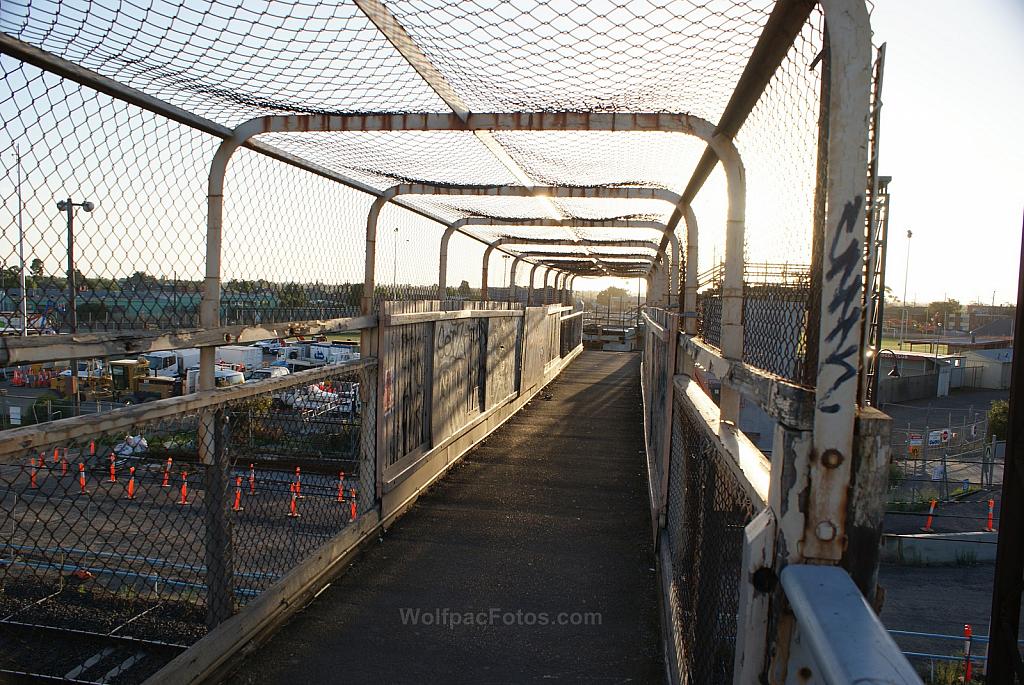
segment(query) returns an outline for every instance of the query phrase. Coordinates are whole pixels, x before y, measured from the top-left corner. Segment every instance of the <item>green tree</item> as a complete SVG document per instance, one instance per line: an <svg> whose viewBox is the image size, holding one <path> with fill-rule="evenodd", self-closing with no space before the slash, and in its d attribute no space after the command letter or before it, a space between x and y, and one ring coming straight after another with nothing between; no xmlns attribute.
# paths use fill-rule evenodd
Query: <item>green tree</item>
<svg viewBox="0 0 1024 685"><path fill-rule="evenodd" d="M281 290L279 297L280 306L285 307L304 307L308 305L309 298L305 290L298 283L287 283Z"/></svg>
<svg viewBox="0 0 1024 685"><path fill-rule="evenodd" d="M468 280L463 280L459 286L457 290L457 294L462 297L468 297L471 293L471 289Z"/></svg>
<svg viewBox="0 0 1024 685"><path fill-rule="evenodd" d="M611 301L628 297L629 295L628 291L622 288L614 286L611 286L597 294L597 303L608 306Z"/></svg>
<svg viewBox="0 0 1024 685"><path fill-rule="evenodd" d="M927 310L927 319L934 324L946 325L946 321L949 319L951 326L961 311L961 305L956 299L950 299L945 301L934 301L929 304Z"/></svg>
<svg viewBox="0 0 1024 685"><path fill-rule="evenodd" d="M44 263L40 258L36 257L31 260L29 268L29 273L34 280L38 281L44 277Z"/></svg>
<svg viewBox="0 0 1024 685"><path fill-rule="evenodd" d="M18 267L13 266L11 267L3 267L0 271L0 287L7 289L16 288L20 287L20 271Z"/></svg>
<svg viewBox="0 0 1024 685"><path fill-rule="evenodd" d="M992 401L988 414L989 435L995 435L997 439L1004 440L1007 438L1009 422L1009 403L1005 400Z"/></svg>

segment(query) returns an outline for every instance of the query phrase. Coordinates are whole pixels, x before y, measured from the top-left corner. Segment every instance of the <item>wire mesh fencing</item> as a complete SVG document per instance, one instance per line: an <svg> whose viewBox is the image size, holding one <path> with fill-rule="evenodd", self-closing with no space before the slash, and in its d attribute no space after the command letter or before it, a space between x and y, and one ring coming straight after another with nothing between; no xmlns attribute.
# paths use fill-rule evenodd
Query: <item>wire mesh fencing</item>
<svg viewBox="0 0 1024 685"><path fill-rule="evenodd" d="M137 683L183 648L253 599L374 505L374 446L363 439L363 425L374 425L374 362L360 360L219 391L214 400L173 399L107 414L104 424L113 428L95 432L80 420L64 431L70 436L63 440L35 429L34 447L8 453L0 467L4 538L0 552L0 622L6 635L19 636L19 630L48 631L64 636L70 648L58 659L48 659L34 650L0 649L0 670L60 678L85 663L93 639L107 635L146 652L124 677ZM169 647L151 654L144 651L154 644Z"/></svg>
<svg viewBox="0 0 1024 685"><path fill-rule="evenodd" d="M730 468L722 462L730 456L718 452L709 438L709 427L683 396L674 398L674 408L666 522L673 574L670 600L676 645L676 662L680 667L679 682L732 684L744 530L756 512L754 505Z"/></svg>
<svg viewBox="0 0 1024 685"><path fill-rule="evenodd" d="M953 412L930 412L932 424L909 424L893 427L890 441L892 456L889 478L889 500L891 506L910 508L922 506L932 500L947 501L966 498L976 492L992 492L1001 487L1006 443L990 433L987 416L970 410L960 410L954 418Z"/></svg>

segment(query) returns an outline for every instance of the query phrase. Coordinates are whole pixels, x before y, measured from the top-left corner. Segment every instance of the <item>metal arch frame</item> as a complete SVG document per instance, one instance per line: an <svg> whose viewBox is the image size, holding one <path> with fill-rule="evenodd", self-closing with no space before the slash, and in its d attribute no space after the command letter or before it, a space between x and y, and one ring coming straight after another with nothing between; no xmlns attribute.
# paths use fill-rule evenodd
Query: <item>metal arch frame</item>
<svg viewBox="0 0 1024 685"><path fill-rule="evenodd" d="M218 148L211 163L208 188L207 253L201 320L205 328L219 326L221 243L223 216L223 186L228 162L238 148L260 134L359 131L465 131L489 133L495 131L646 131L677 132L695 136L707 142L721 160L726 171L728 194L726 269L723 297L722 341L724 357L735 359L742 358L742 325L740 316L742 288L742 255L745 206L745 178L742 163L731 138L716 134L714 126L707 120L687 114L639 113L536 112L530 113L467 113L294 115L268 115L253 118L237 126ZM375 282L376 230L367 223L362 313L371 312ZM214 350L204 351L201 360L200 388L213 388ZM738 414L738 394L734 412L723 407L723 416L734 421Z"/></svg>
<svg viewBox="0 0 1024 685"><path fill-rule="evenodd" d="M541 197L565 199L619 199L634 200L639 199L663 201L672 204L678 203L681 195L668 189L644 186L542 186L488 185L401 183L380 192L368 211L367 220L367 235L376 233L376 225L383 208L390 202L403 195L470 197ZM458 232L481 242L487 242L457 226L452 232L446 231L442 238L442 258L447 266L447 246L453 232ZM439 283L439 297L443 299L446 283ZM451 227L447 222L439 222Z"/></svg>
<svg viewBox="0 0 1024 685"><path fill-rule="evenodd" d="M674 233L666 233L667 228L663 222L638 219L611 219L595 220L573 219L495 219L475 216L461 219L449 225L441 239L439 263L439 292L443 292L447 279L448 245L452 234L465 226L493 226L556 227L633 228L657 230L668 236L674 249L671 272L674 281L678 283L678 257L680 253L678 240ZM482 289L486 289L486 281L487 275L485 266L483 275ZM581 239L571 244L585 245L585 240ZM483 259L486 266L489 256L489 251ZM498 239L492 245L506 239Z"/></svg>
<svg viewBox="0 0 1024 685"><path fill-rule="evenodd" d="M555 239L501 238L489 244L484 253L482 261L482 276L481 285L484 301L488 299L489 273L489 263L492 252L496 249L507 254L512 254L516 259L510 270L510 287L514 289L515 266L519 260L533 261L534 255L549 256L555 256L555 253L536 253L532 251L517 251L513 253L500 249L506 245L523 245L540 244L595 247L608 246L637 247L647 248L657 251L658 245L651 241L630 240L610 241ZM446 269L442 273L439 268L439 289L446 286ZM447 243L442 239L444 252L443 263L447 265ZM619 255L612 254L605 255L589 255L598 260L607 257L615 257ZM658 257L643 255L643 258L649 259L652 263Z"/></svg>

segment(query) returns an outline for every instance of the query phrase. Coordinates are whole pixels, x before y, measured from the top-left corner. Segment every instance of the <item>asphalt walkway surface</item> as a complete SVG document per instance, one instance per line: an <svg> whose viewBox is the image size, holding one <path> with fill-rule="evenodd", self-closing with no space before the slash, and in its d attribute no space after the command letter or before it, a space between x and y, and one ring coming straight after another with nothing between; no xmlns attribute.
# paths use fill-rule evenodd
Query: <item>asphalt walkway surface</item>
<svg viewBox="0 0 1024 685"><path fill-rule="evenodd" d="M235 671L232 683L513 683L552 682L651 683L663 681L658 635L657 595L644 470L642 417L637 354L586 351L538 396L462 461L321 595Z"/></svg>

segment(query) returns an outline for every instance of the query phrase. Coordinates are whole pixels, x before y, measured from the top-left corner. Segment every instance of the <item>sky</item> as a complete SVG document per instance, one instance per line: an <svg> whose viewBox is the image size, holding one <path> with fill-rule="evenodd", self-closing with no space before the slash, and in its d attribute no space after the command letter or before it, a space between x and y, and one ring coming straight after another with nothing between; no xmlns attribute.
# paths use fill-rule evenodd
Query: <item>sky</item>
<svg viewBox="0 0 1024 685"><path fill-rule="evenodd" d="M1024 191L1024 130L1012 113L1024 111L1024 93L1017 85L1024 67L1024 0L875 0L872 18L875 45L887 42L880 172L893 177L887 284L902 298L907 256L906 229L913 230L907 298L923 302L948 297L998 303L1015 301ZM78 264L91 275L125 275L135 268L198 279L202 269L206 168L215 142L92 95L28 71L7 71L9 60L0 58L13 99L32 114L29 132L15 134L16 112L1 110L0 147L6 173L0 180L4 226L14 226L13 155L3 141L7 134L21 144L29 176L25 215L29 256L41 256L51 273L62 273L65 250L62 216L54 210L53 199L68 194L97 202L97 212L79 218ZM369 199L307 177L301 193L283 191L299 182L293 170L260 164L229 175L229 185L245 189L250 211L232 214L241 203L227 202L225 277L287 279L297 263L303 265L302 276L311 280L361 277L363 215ZM766 122L780 107L760 103L736 141L748 164L748 249L753 259L807 263L809 194L793 191L802 175L813 173L813 154L795 143L813 141L813 107L802 101L788 117ZM382 215L378 281L429 282L435 279L440 227L392 206ZM726 186L716 170L694 203L702 229L701 271L723 255ZM463 238L451 244L449 283L479 283L481 246ZM578 288L601 288L616 281L609 279L580 279ZM161 145L137 145L136 134L150 129ZM353 241L329 240L341 225L352 233ZM674 157L684 181L693 161ZM6 252L14 253L15 231L5 231ZM499 255L492 256L492 273L503 272ZM68 122L75 122L86 134L71 135ZM808 69L796 68L796 78L807 82ZM644 169L638 151L628 162ZM59 137L79 140L65 149ZM588 159L585 146L571 153ZM150 170L147 177L134 172L138 167Z"/></svg>
<svg viewBox="0 0 1024 685"><path fill-rule="evenodd" d="M949 297L968 302L999 303L1016 302L1024 199L1024 54L1024 1L1014 0L877 0L872 16L875 44L887 43L883 88L880 160L880 174L892 176L890 232L886 282L901 299L907 274L907 300L925 302ZM907 267L907 229L911 230L909 273Z"/></svg>

